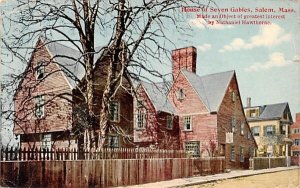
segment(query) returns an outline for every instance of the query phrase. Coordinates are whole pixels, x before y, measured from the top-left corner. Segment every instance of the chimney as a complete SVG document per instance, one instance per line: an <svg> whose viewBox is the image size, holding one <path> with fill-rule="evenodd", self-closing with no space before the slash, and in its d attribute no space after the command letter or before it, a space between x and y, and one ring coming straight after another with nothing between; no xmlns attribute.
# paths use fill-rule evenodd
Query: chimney
<svg viewBox="0 0 300 188"><path fill-rule="evenodd" d="M296 113L296 122L300 122L300 113Z"/></svg>
<svg viewBox="0 0 300 188"><path fill-rule="evenodd" d="M187 47L173 50L172 53L172 73L173 79L178 75L181 69L183 69L196 73L196 66L197 54L197 50L195 47L191 46L189 47Z"/></svg>
<svg viewBox="0 0 300 188"><path fill-rule="evenodd" d="M251 107L251 97L247 97L247 107Z"/></svg>

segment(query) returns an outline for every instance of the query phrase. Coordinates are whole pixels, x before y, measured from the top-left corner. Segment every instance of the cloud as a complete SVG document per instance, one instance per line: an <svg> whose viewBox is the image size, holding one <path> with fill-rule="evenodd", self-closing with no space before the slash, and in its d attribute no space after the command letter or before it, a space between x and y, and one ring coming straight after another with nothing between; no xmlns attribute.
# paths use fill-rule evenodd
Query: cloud
<svg viewBox="0 0 300 188"><path fill-rule="evenodd" d="M271 54L270 53L268 61L261 63L255 63L249 67L245 68L245 71L251 72L253 71L257 71L269 69L275 67L281 67L286 66L291 64L292 62L285 59L284 54L279 52L275 52Z"/></svg>
<svg viewBox="0 0 300 188"><path fill-rule="evenodd" d="M196 49L202 52L205 52L211 49L212 45L207 43L202 44L204 45L195 46L198 48Z"/></svg>
<svg viewBox="0 0 300 188"><path fill-rule="evenodd" d="M188 22L191 27L196 27L200 29L213 29L220 30L224 29L233 28L233 26L232 25L216 24L218 23L214 20L206 20L202 18L196 18L194 19L190 19ZM213 23L214 24L209 24L209 23Z"/></svg>
<svg viewBox="0 0 300 188"><path fill-rule="evenodd" d="M219 52L223 53L227 51L235 51L245 49L251 49L257 47L272 47L272 46L280 44L280 43L289 41L291 38L291 34L285 32L285 30L278 25L276 24L273 24L269 25L264 25L260 27L260 31L257 35L253 36L247 41L244 40L240 38L234 38L230 44L226 45L221 49L220 48Z"/></svg>

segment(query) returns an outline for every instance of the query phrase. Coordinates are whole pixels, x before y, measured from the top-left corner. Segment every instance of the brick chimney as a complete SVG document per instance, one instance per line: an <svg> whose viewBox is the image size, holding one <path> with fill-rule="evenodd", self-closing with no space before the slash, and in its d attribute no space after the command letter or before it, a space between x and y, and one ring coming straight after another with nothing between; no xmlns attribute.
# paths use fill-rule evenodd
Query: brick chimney
<svg viewBox="0 0 300 188"><path fill-rule="evenodd" d="M172 73L173 79L177 76L181 69L183 69L196 73L196 66L197 54L197 50L195 47L191 46L189 47L187 47L173 50L172 53Z"/></svg>
<svg viewBox="0 0 300 188"><path fill-rule="evenodd" d="M247 107L251 107L251 97L247 97Z"/></svg>
<svg viewBox="0 0 300 188"><path fill-rule="evenodd" d="M300 122L300 113L296 113L296 122Z"/></svg>

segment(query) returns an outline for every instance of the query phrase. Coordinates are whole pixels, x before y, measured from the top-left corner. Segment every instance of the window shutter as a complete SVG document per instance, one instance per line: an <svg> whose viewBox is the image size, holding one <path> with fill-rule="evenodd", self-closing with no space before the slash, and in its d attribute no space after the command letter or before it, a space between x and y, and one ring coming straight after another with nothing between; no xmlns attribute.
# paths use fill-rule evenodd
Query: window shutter
<svg viewBox="0 0 300 188"><path fill-rule="evenodd" d="M264 134L262 135L266 136L267 134L267 126L264 126Z"/></svg>
<svg viewBox="0 0 300 188"><path fill-rule="evenodd" d="M275 135L276 131L275 129L275 125L273 125L272 128L272 133L273 131L272 135Z"/></svg>

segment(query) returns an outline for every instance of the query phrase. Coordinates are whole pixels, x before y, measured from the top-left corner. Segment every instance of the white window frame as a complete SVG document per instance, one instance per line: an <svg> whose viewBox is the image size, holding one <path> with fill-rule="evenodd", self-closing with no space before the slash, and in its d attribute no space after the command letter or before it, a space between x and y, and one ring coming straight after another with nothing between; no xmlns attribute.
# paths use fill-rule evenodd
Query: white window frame
<svg viewBox="0 0 300 188"><path fill-rule="evenodd" d="M232 90L231 95L232 102L235 102L236 100L236 95L234 91L233 92Z"/></svg>
<svg viewBox="0 0 300 188"><path fill-rule="evenodd" d="M185 151L190 154L191 154L192 157L200 157L200 141L186 141L185 144Z"/></svg>
<svg viewBox="0 0 300 188"><path fill-rule="evenodd" d="M118 135L109 135L108 138L108 147L111 148L119 148L120 146L120 140Z"/></svg>
<svg viewBox="0 0 300 188"><path fill-rule="evenodd" d="M47 134L42 134L41 144L41 148L44 149L48 149L49 151L52 147L52 137L51 133Z"/></svg>
<svg viewBox="0 0 300 188"><path fill-rule="evenodd" d="M300 128L294 128L293 131L294 134L298 134L300 132L299 129Z"/></svg>
<svg viewBox="0 0 300 188"><path fill-rule="evenodd" d="M240 130L240 134L243 135L244 135L245 123L243 121L241 124Z"/></svg>
<svg viewBox="0 0 300 188"><path fill-rule="evenodd" d="M265 129L266 133L265 132L265 136L274 136L275 134L275 127L272 125L267 125ZM271 132L272 132L272 134L267 134Z"/></svg>
<svg viewBox="0 0 300 188"><path fill-rule="evenodd" d="M183 116L184 124L184 131L192 131L192 116L185 116L184 118ZM189 124L189 129L187 129L187 125Z"/></svg>
<svg viewBox="0 0 300 188"><path fill-rule="evenodd" d="M235 157L235 147L236 146L232 145L230 151L230 159L231 161L235 161L236 160Z"/></svg>
<svg viewBox="0 0 300 188"><path fill-rule="evenodd" d="M44 97L45 99L44 95L37 95L35 98L35 116L39 119L43 118L45 115L45 101Z"/></svg>
<svg viewBox="0 0 300 188"><path fill-rule="evenodd" d="M252 128L253 132L252 131L253 136L260 136L260 127L259 126L255 126ZM258 132L255 131L256 129L257 131ZM257 134L259 135L256 135Z"/></svg>
<svg viewBox="0 0 300 188"><path fill-rule="evenodd" d="M244 162L244 147L241 146L240 149L240 162Z"/></svg>
<svg viewBox="0 0 300 188"><path fill-rule="evenodd" d="M179 100L183 100L184 98L184 89L182 88L181 87L178 91L178 98Z"/></svg>
<svg viewBox="0 0 300 188"><path fill-rule="evenodd" d="M36 80L42 80L45 76L45 66L43 61L42 61L40 62L39 62L35 69L36 69L35 72L36 76ZM41 75L43 76L40 76Z"/></svg>
<svg viewBox="0 0 300 188"><path fill-rule="evenodd" d="M173 121L174 117L170 115L168 115L166 119L167 127L167 129L172 130L173 128Z"/></svg>
<svg viewBox="0 0 300 188"><path fill-rule="evenodd" d="M231 132L234 133L236 132L236 120L233 116L231 119Z"/></svg>
<svg viewBox="0 0 300 188"><path fill-rule="evenodd" d="M146 114L145 109L141 108L139 108L138 110L137 108L136 121L136 128L139 129L145 129L146 127Z"/></svg>
<svg viewBox="0 0 300 188"><path fill-rule="evenodd" d="M115 100L114 101L110 101L109 107L110 119L111 122L119 122L120 120L120 102ZM117 108L112 109L113 106L116 106Z"/></svg>

